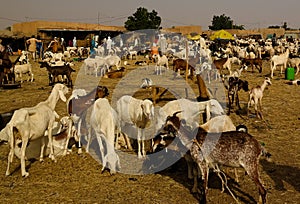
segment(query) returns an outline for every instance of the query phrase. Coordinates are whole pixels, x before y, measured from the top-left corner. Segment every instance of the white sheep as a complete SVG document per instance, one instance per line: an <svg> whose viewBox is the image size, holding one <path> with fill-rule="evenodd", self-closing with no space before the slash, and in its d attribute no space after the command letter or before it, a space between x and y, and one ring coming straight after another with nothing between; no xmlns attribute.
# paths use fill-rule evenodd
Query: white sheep
<svg viewBox="0 0 300 204"><path fill-rule="evenodd" d="M150 100L146 99L145 100L137 99L131 96L127 95L125 95L120 98L117 102L117 111L119 118L121 126L122 127L124 127L126 123L132 125L134 125L138 130L137 138L138 142L138 158L146 157L146 153L144 147L144 142L145 138L144 134L144 130L150 123L154 115L154 108L153 104Z"/></svg>
<svg viewBox="0 0 300 204"><path fill-rule="evenodd" d="M92 130L94 131L99 145L102 162L103 167L102 168L102 172L107 168L109 168L113 174L120 169L120 163L119 158L114 148L115 136L115 125L116 127L115 120L114 111L110 105L108 99L104 98L100 98L95 101L91 114L90 119L89 137L87 147L87 152L89 151L89 147L92 134Z"/></svg>
<svg viewBox="0 0 300 204"><path fill-rule="evenodd" d="M28 64L15 65L13 69L16 76L17 77L21 79L21 83L23 83L23 79L22 76L24 74L28 74L28 78L27 81L29 81L33 82L33 76L34 76L32 72L32 65L30 63L26 63Z"/></svg>
<svg viewBox="0 0 300 204"><path fill-rule="evenodd" d="M17 130L20 134L22 140L21 155L21 172L22 176L26 177L30 174L25 170L25 154L27 145L30 140L37 139L44 136L47 129L50 148L50 152L49 157L55 161L53 149L52 134L52 129L55 119L58 115L54 110L57 103L59 99L65 102L66 100L65 94L68 93L68 89L65 85L61 84L56 84L47 100L40 103L33 107L27 108L22 108L15 111L10 121L7 125L9 130L9 137L10 151L8 157L8 164L7 168L6 175L10 175L9 167L13 160L14 152L14 148L16 139L14 134L14 130ZM43 160L43 155L45 144L43 139L42 142L40 160Z"/></svg>
<svg viewBox="0 0 300 204"><path fill-rule="evenodd" d="M270 78L266 77L262 85L251 89L249 93L248 108L247 114L249 115L249 109L252 103L253 104L254 104L256 114L257 118L259 115L261 119L263 119L262 112L262 102L263 92L267 85L271 85L272 84ZM260 110L258 112L258 105Z"/></svg>

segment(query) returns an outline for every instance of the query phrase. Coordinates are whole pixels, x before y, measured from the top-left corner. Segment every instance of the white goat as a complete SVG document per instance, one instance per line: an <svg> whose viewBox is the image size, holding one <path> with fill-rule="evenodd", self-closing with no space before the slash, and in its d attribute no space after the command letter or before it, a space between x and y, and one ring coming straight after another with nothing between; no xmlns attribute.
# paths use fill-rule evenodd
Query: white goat
<svg viewBox="0 0 300 204"><path fill-rule="evenodd" d="M263 92L267 85L271 85L272 84L270 78L266 77L262 85L251 89L249 93L248 109L247 113L249 116L249 110L250 106L254 103L254 105L257 118L258 117L260 116L261 119L263 119L262 112L262 102ZM258 113L258 104L260 109Z"/></svg>
<svg viewBox="0 0 300 204"><path fill-rule="evenodd" d="M132 125L134 125L138 130L137 138L138 142L138 158L146 157L146 153L144 147L144 142L145 138L144 134L144 130L149 124L154 115L154 108L153 103L149 100L147 99L143 100L137 99L131 96L127 95L125 95L120 98L117 102L117 112L119 116L121 127L124 127L126 123Z"/></svg>
<svg viewBox="0 0 300 204"><path fill-rule="evenodd" d="M107 70L108 69L113 66L116 66L117 70L119 70L121 63L121 58L119 56L115 55L110 55L108 56L107 56L104 58L106 62L107 66Z"/></svg>
<svg viewBox="0 0 300 204"><path fill-rule="evenodd" d="M287 63L289 56L289 49L287 49L285 53L279 55L275 55L271 58L270 62L271 64L270 63L271 73L271 78L273 78L273 73L276 68L276 66L280 65L281 67L280 74L282 74L282 70L286 68L287 67Z"/></svg>
<svg viewBox="0 0 300 204"><path fill-rule="evenodd" d="M107 168L109 168L113 174L120 169L120 163L119 158L115 151L114 147L115 137L115 125L116 127L115 120L114 111L110 105L108 99L104 98L100 98L95 101L91 114L90 119L89 137L87 147L87 152L89 149L90 141L92 134L92 130L94 130L99 145L102 162L103 167L102 168L102 172Z"/></svg>
<svg viewBox="0 0 300 204"><path fill-rule="evenodd" d="M27 81L29 81L33 82L33 76L34 76L32 72L32 65L30 63L26 63L28 64L15 65L13 69L14 69L14 72L17 77L21 79L21 83L23 83L23 80L22 75L24 74L28 74L28 78Z"/></svg>
<svg viewBox="0 0 300 204"><path fill-rule="evenodd" d="M221 115L222 113L223 112L219 111L220 107L214 108L216 107L212 108L212 103L218 102L216 101L212 102L212 100L201 102L192 101L187 99L181 98L183 99L174 100L167 103L162 107L159 109L158 114L156 118L156 125L155 123L156 132L160 131L159 130L165 122L167 116L173 115L176 112L181 111L183 111L178 114L179 119L185 119L188 125L193 127L197 127L199 124L199 115L203 113L206 113L206 120L210 119L211 112L212 113L216 115Z"/></svg>
<svg viewBox="0 0 300 204"><path fill-rule="evenodd" d="M161 56L158 54L153 55L153 58L156 59L155 72L157 75L161 75L162 73L162 66L166 66L166 69L169 69L168 62L168 57L167 59L166 55Z"/></svg>
<svg viewBox="0 0 300 204"><path fill-rule="evenodd" d="M9 137L10 151L8 157L8 164L7 168L6 175L10 175L10 163L12 163L14 154L14 150L16 139L16 135L14 135L14 130L17 130L20 134L22 140L21 155L21 172L22 176L26 177L30 174L25 170L25 154L27 145L30 140L38 139L39 138L44 137L46 129L48 132L48 137L49 141L50 151L49 157L55 161L53 149L52 132L52 128L56 117L58 117L57 113L54 110L57 103L59 99L65 102L66 100L65 94L68 93L68 89L65 85L61 84L56 84L47 100L41 102L35 106L30 108L22 108L15 111L10 121L7 125L9 130ZM41 151L40 160L43 160L43 155L45 144L43 139L42 144Z"/></svg>
<svg viewBox="0 0 300 204"><path fill-rule="evenodd" d="M289 67L293 67L296 68L296 72L295 75L297 75L299 71L300 65L300 58L290 58L292 59L288 59L288 65Z"/></svg>

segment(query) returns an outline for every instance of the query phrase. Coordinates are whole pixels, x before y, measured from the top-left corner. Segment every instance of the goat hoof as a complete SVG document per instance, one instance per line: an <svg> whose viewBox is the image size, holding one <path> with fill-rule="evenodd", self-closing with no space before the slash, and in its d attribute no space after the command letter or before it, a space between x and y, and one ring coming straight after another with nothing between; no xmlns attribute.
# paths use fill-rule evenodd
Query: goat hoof
<svg viewBox="0 0 300 204"><path fill-rule="evenodd" d="M40 162L44 162L44 159L42 158L39 159Z"/></svg>
<svg viewBox="0 0 300 204"><path fill-rule="evenodd" d="M82 148L79 148L78 150L78 154L82 154ZM88 152L88 151L87 150L87 152Z"/></svg>
<svg viewBox="0 0 300 204"><path fill-rule="evenodd" d="M27 176L28 178L29 174L30 173L26 172L22 174L22 177L26 178Z"/></svg>
<svg viewBox="0 0 300 204"><path fill-rule="evenodd" d="M8 171L7 170L5 175L8 176L10 175L10 172Z"/></svg>

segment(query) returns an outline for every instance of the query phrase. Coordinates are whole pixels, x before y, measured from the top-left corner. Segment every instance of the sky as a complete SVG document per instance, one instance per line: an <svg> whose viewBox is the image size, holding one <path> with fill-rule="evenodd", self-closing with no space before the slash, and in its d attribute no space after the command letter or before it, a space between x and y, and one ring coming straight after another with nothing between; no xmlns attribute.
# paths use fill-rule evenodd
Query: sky
<svg viewBox="0 0 300 204"><path fill-rule="evenodd" d="M161 27L167 27L193 25L202 26L202 30L207 30L214 16L218 16L224 14L232 19L235 25L244 25L246 29L263 28L273 25L282 25L286 21L289 28L300 28L300 0L249 0L229 0L225 1L209 0L151 0L60 0L4 0L0 9L0 29L4 29L16 23L41 20L50 21L80 22L97 24L123 26L128 17L135 13L138 7L145 7L150 13L154 9L162 19Z"/></svg>

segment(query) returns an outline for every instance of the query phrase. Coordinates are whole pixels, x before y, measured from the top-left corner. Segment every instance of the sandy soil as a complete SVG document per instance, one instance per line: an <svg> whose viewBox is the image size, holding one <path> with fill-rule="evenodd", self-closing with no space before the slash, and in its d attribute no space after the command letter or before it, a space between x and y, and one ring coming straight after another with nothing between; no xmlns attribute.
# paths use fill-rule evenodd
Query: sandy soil
<svg viewBox="0 0 300 204"><path fill-rule="evenodd" d="M191 194L192 181L188 180L185 161L181 159L171 167L155 174L143 175L134 175L119 173L110 177L108 172L100 173L102 166L87 153L79 155L74 152L64 157L59 157L56 163L47 158L43 163L37 162L27 162L27 167L30 174L28 178L22 178L20 172L20 161L15 158L12 167L14 171L11 176L5 176L7 162L8 146L4 144L0 146L0 203L190 203L198 203L196 197ZM280 76L277 69L271 86L265 90L263 101L263 112L266 123L259 120L254 117L246 118L246 109L248 93L240 92L240 99L243 110L230 115L235 124L245 124L249 128L249 133L265 144L266 149L272 154L273 163L261 159L260 166L261 178L268 192L266 201L273 204L292 203L299 203L300 197L300 150L299 146L300 124L300 111L299 107L300 95L299 87L285 84L284 75ZM33 61L34 83L24 82L19 89L6 90L0 89L0 113L6 112L23 107L33 106L47 98L51 89L48 85L47 73L45 69L40 69L38 63ZM233 171L228 171L229 181L229 186L242 203L256 203L258 199L258 191L255 185L243 171L239 169L240 183L235 183ZM211 172L209 182L208 203L236 203L228 192L221 193L221 183L215 174ZM242 74L242 79L248 80L251 88L262 83L265 76L270 74L269 63L265 61L262 73L248 71ZM99 84L107 86L112 93L115 87L120 84L118 79L102 79ZM60 101L56 109L60 116L66 115L66 105ZM145 98L149 97L148 93L139 89L136 93L137 97ZM81 62L75 62L76 73L72 75L75 82L76 76L80 71ZM189 86L198 94L197 86L189 80ZM127 74L138 68L130 65L127 68ZM163 83L165 79L161 76L156 79ZM168 101L160 101L157 105L161 106ZM171 94L167 94L165 98L175 98ZM117 95L111 94L108 98L112 101L112 97ZM94 76L86 76L95 81ZM85 85L91 81L85 79Z"/></svg>

